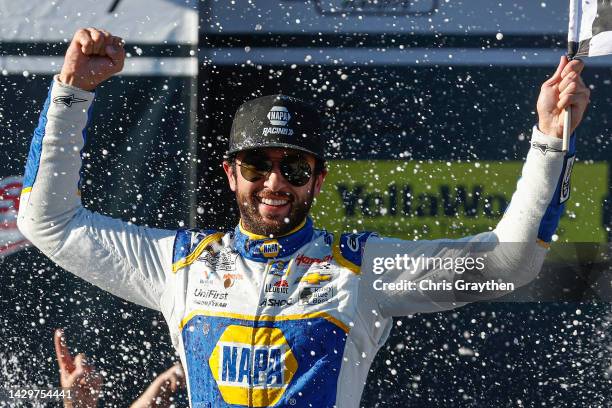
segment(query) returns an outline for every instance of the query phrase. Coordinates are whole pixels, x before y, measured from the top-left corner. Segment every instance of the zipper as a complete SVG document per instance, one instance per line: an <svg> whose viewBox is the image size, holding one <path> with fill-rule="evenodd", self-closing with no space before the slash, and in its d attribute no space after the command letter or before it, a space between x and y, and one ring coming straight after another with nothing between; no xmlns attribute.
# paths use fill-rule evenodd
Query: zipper
<svg viewBox="0 0 612 408"><path fill-rule="evenodd" d="M248 394L249 407L253 407L254 378L250 376L253 371L254 373L255 361L255 334L257 325L259 321L260 313L260 306L262 299L265 299L264 289L267 282L268 272L271 265L275 260L273 259L268 261L263 269L263 276L256 280L260 284L259 293L259 297L255 309L250 345L251 372L249 374L251 381Z"/></svg>

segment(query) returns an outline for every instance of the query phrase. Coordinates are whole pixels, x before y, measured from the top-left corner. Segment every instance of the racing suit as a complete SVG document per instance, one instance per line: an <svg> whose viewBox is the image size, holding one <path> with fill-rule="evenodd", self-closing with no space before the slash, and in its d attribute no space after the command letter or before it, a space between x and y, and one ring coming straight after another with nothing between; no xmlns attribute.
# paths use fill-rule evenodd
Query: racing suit
<svg viewBox="0 0 612 408"><path fill-rule="evenodd" d="M442 303L429 298L426 291L374 291L373 281L380 278L388 282L407 277L402 273L377 274L361 268L365 250L372 244L400 242L410 248L410 255L433 253L431 241L411 242L379 237L371 232L336 234L314 228L310 217L287 235L273 239L248 233L238 225L234 231L194 230L174 231L141 227L92 212L82 206L78 188L81 157L94 94L59 83L57 77L53 82L32 141L27 163L18 219L19 228L30 241L58 265L93 284L124 299L161 311L169 326L172 342L178 351L186 373L191 407L264 406L308 407L358 407L370 365L389 334L393 316L450 309L464 304L454 299ZM486 271L492 276L510 277L518 286L528 282L538 274L563 207L558 198L565 161L560 149L561 140L544 135L534 128L531 147L510 205L495 230L464 238L457 242L493 242L489 255L496 261ZM440 271L420 271L407 276L414 281L427 278L439 281L454 278ZM509 254L499 242L525 243ZM463 255L455 249L452 256Z"/></svg>

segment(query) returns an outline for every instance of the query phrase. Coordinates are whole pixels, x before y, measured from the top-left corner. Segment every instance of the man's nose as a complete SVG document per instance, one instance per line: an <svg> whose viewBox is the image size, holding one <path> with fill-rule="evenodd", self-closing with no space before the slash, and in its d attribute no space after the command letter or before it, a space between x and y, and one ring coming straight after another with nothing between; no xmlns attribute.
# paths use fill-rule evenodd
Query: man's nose
<svg viewBox="0 0 612 408"><path fill-rule="evenodd" d="M265 179L264 186L268 188L273 191L277 191L281 189L285 185L286 181L282 175L278 163L274 163L274 165L267 178Z"/></svg>

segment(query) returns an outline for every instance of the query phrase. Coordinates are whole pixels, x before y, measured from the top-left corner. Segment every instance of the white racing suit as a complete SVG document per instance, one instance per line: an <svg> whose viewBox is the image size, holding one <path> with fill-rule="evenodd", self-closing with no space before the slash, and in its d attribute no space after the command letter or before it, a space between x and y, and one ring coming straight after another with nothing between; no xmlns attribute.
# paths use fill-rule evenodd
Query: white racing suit
<svg viewBox="0 0 612 408"><path fill-rule="evenodd" d="M314 228L309 218L288 235L274 239L253 235L239 228L227 233L209 230L165 230L141 227L92 212L82 206L78 188L82 149L94 94L61 84L55 78L33 137L27 164L18 220L19 228L30 241L58 265L89 282L124 299L162 312L169 326L172 342L178 351L187 376L191 407L263 406L288 407L358 407L371 362L389 335L393 316L438 311L460 306L462 302L437 302L429 299L426 291L375 291L372 282L407 278L401 273L377 275L361 267L363 253L371 242L400 242L370 233L334 234ZM561 140L544 135L534 128L531 147L510 205L495 230L464 238L461 242L519 242L525 244L510 250L494 244L489 255L496 262L486 270L488 275L507 278L521 286L537 276L547 250L543 242L550 241L564 206L558 202L566 178L564 155L560 151ZM409 274L408 279L452 279L448 274L423 272ZM416 256L431 252L427 240L407 243ZM452 256L462 256L455 249Z"/></svg>

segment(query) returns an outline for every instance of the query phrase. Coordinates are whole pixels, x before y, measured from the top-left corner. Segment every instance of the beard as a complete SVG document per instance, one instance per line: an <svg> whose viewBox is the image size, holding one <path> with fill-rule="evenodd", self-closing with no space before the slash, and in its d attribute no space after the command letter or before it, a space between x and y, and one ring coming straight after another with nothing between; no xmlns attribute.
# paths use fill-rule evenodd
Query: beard
<svg viewBox="0 0 612 408"><path fill-rule="evenodd" d="M312 185L307 195L302 199L297 199L293 196L289 203L290 209L289 214L285 216L280 216L272 218L268 217L264 217L260 214L258 209L259 201L257 197L262 191L255 192L252 195L236 192L236 197L239 208L243 228L252 233L269 237L277 237L285 235L297 227L307 216L311 208L314 197L314 179L313 177Z"/></svg>

